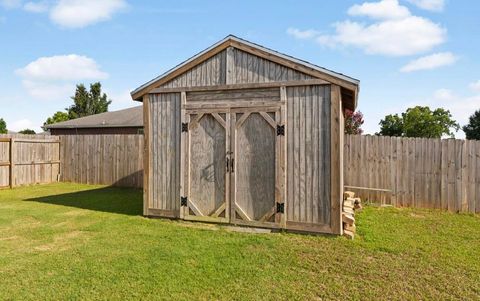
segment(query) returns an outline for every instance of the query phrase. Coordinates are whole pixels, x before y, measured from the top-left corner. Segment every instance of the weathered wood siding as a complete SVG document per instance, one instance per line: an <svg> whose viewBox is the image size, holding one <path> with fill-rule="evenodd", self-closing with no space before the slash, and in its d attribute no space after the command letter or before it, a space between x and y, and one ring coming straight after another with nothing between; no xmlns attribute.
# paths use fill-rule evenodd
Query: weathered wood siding
<svg viewBox="0 0 480 301"><path fill-rule="evenodd" d="M241 50L233 47L233 60L232 71L233 75L231 84L252 83L276 82L297 80L312 79L313 77L273 62L267 60Z"/></svg>
<svg viewBox="0 0 480 301"><path fill-rule="evenodd" d="M314 79L311 76L295 70L259 57L233 47L219 53L161 86L163 88L191 87L200 86L209 86L231 84L254 83L259 83L289 81L297 80Z"/></svg>
<svg viewBox="0 0 480 301"><path fill-rule="evenodd" d="M167 211L178 215L180 207L180 149L181 127L180 93L170 93L168 94L156 94L150 96L150 114L149 118L150 122L149 135L150 142L151 147L149 159L152 170L149 182L149 190L151 193L149 208L158 210Z"/></svg>
<svg viewBox="0 0 480 301"><path fill-rule="evenodd" d="M293 87L287 89L287 195L287 221L323 225L330 224L330 117L330 86L310 86L308 87Z"/></svg>
<svg viewBox="0 0 480 301"><path fill-rule="evenodd" d="M286 126L286 150L287 167L284 180L275 181L275 176L265 174L253 181L241 181L243 167L250 164L244 162L241 152L249 150L248 146L242 146L235 155L237 164L241 163L235 174L239 179L239 196L250 195L251 199L245 197L246 203L232 204L248 211L242 219L263 227L268 220L274 225L297 230L338 233L339 229L332 229L336 224L333 215L337 209L331 206L332 190L331 172L332 166L331 86L327 84L319 83L307 83L303 86L277 87L245 87L245 89L231 90L212 87L213 91L184 91L185 99L184 110L205 110L209 108L219 113L224 107L227 111L247 107L253 115L246 128L258 134L259 124L265 123L254 110L265 106L280 108L281 104L286 101L286 120L280 123ZM180 184L181 102L181 93L177 89L174 94L172 90L159 90L157 94L151 94L148 103L149 128L147 137L151 143L148 160L149 164L148 214L153 215L177 217L180 207ZM164 84L162 88L192 88L190 87L301 81L314 79L314 77L234 47L230 47ZM276 156L282 152L281 148L276 147L273 138L263 136L252 142L251 148L259 148L258 153L267 152L273 156L260 159L273 166L270 170L262 165L261 172L271 171L276 168ZM255 189L270 186L269 196L261 195L271 201L267 204L258 203ZM275 217L276 203L286 202L286 222L283 214L278 214L279 218ZM203 208L207 215L218 210L222 200L217 200L212 206ZM274 192L287 185L287 196L280 199ZM276 138L276 124L266 132ZM264 120L275 120L276 116L265 112ZM340 128L339 119L335 117L337 127L332 128L338 132ZM202 159L197 162L210 162L217 159L209 157L209 161ZM189 216L189 212L182 211L182 217ZM283 99L279 91L286 91ZM231 217L235 219L235 206ZM335 148L341 157L339 147ZM237 188L232 184L233 192ZM241 186L244 182L250 185ZM239 131L239 139L243 137ZM190 201L195 201L192 195ZM270 148L270 152L263 150ZM225 160L224 156L218 160Z"/></svg>
<svg viewBox="0 0 480 301"><path fill-rule="evenodd" d="M60 136L61 146L61 180L65 182L70 182L88 184L108 185L124 187L142 187L143 181L143 135L98 135L70 135Z"/></svg>
<svg viewBox="0 0 480 301"><path fill-rule="evenodd" d="M161 86L165 88L186 87L202 86L221 85L226 83L226 49L200 64L194 67L188 71L173 79Z"/></svg>

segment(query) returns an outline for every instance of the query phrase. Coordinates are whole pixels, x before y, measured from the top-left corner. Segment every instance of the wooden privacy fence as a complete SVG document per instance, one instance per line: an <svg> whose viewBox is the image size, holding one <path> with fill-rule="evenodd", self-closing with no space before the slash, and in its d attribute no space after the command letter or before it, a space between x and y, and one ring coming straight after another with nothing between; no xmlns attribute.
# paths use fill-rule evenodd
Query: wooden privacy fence
<svg viewBox="0 0 480 301"><path fill-rule="evenodd" d="M0 135L0 188L13 187L23 185L57 182L60 168L59 148L60 150L58 137L42 135Z"/></svg>
<svg viewBox="0 0 480 301"><path fill-rule="evenodd" d="M65 182L71 182L87 184L97 184L139 188L143 186L143 163L144 139L143 135L67 135L60 136L61 144L61 180Z"/></svg>
<svg viewBox="0 0 480 301"><path fill-rule="evenodd" d="M435 208L458 212L480 212L480 141L446 139L406 138L374 136L346 135L345 140L344 160L345 158L344 179L346 188L355 192L364 199L402 207Z"/></svg>

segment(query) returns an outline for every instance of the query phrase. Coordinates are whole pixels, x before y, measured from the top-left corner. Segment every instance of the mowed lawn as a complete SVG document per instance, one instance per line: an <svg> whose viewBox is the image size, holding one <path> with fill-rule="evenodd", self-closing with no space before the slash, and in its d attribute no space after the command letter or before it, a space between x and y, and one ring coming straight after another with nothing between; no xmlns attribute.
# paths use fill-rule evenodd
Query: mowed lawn
<svg viewBox="0 0 480 301"><path fill-rule="evenodd" d="M357 237L353 242L341 237L304 235L287 233L259 234L234 232L224 227L141 217L142 199L140 190L102 187L61 183L0 191L0 300L82 300L159 299L182 300L480 300L480 216L435 211L366 207L357 217Z"/></svg>

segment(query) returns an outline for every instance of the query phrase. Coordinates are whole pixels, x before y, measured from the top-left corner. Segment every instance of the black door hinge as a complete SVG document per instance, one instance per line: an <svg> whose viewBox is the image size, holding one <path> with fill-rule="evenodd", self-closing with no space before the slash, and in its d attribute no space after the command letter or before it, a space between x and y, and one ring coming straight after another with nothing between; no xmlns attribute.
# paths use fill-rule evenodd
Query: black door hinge
<svg viewBox="0 0 480 301"><path fill-rule="evenodd" d="M181 197L181 205L182 207L186 207L187 205L187 197Z"/></svg>
<svg viewBox="0 0 480 301"><path fill-rule="evenodd" d="M281 136L279 135L284 136L285 134L285 126L283 125L277 125L277 136Z"/></svg>
<svg viewBox="0 0 480 301"><path fill-rule="evenodd" d="M276 212L278 213L282 213L283 215L284 211L284 203L276 203Z"/></svg>
<svg viewBox="0 0 480 301"><path fill-rule="evenodd" d="M188 132L188 123L182 123L182 132Z"/></svg>

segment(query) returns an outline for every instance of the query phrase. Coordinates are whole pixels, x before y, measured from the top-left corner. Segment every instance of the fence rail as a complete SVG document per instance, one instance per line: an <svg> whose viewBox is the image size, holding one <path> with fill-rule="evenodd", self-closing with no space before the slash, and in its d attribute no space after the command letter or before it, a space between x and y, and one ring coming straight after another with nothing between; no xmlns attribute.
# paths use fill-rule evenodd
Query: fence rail
<svg viewBox="0 0 480 301"><path fill-rule="evenodd" d="M137 187L139 188L143 186L143 163L144 139L143 135L67 135L60 136L61 144L61 180L67 182L71 182L87 184L97 184L130 187Z"/></svg>
<svg viewBox="0 0 480 301"><path fill-rule="evenodd" d="M345 157L344 178L346 186L356 187L364 189L348 189L355 191L361 198L401 207L436 208L457 212L480 212L480 141L446 139L407 138L372 136L347 135L345 139Z"/></svg>
<svg viewBox="0 0 480 301"><path fill-rule="evenodd" d="M45 135L0 135L0 188L15 187L14 186L57 182L60 168L60 160L59 156L60 142L58 137Z"/></svg>

